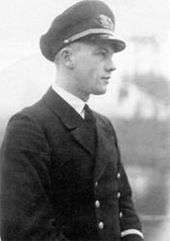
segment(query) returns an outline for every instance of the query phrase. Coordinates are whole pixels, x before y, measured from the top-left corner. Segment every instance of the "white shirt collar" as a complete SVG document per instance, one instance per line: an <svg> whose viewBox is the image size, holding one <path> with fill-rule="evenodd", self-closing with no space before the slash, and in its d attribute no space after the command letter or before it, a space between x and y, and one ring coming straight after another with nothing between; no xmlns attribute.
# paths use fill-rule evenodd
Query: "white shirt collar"
<svg viewBox="0 0 170 241"><path fill-rule="evenodd" d="M72 106L79 115L84 118L84 107L86 103L79 98L75 96L69 92L60 87L54 82L52 85L52 89L65 100L68 104Z"/></svg>

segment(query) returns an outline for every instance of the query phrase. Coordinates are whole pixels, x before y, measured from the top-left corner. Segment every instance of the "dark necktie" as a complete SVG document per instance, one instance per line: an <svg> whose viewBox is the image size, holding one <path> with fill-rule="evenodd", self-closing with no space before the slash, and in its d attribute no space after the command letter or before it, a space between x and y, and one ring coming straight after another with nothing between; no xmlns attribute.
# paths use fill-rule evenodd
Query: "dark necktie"
<svg viewBox="0 0 170 241"><path fill-rule="evenodd" d="M87 104L85 104L84 109L85 116L84 123L86 127L88 134L89 138L88 139L89 143L90 141L91 147L93 150L94 155L95 155L96 143L97 139L96 134L96 121L91 110Z"/></svg>
<svg viewBox="0 0 170 241"><path fill-rule="evenodd" d="M95 119L91 110L87 104L85 104L84 109L84 114L85 112L84 118L85 116L85 121L87 121L87 122L92 124L93 123L94 124L95 123Z"/></svg>

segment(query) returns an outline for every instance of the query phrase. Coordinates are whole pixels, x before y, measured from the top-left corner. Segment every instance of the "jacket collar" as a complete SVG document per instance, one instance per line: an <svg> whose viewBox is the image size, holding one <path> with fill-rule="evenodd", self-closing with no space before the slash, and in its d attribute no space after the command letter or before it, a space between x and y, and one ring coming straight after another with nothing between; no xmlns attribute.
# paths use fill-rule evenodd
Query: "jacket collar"
<svg viewBox="0 0 170 241"><path fill-rule="evenodd" d="M82 116L83 116L83 113L84 107L86 103L82 100L76 96L67 91L59 86L54 82L52 85L52 89L59 95L70 105Z"/></svg>
<svg viewBox="0 0 170 241"><path fill-rule="evenodd" d="M60 118L63 123L70 131L73 136L74 136L75 140L79 142L79 144L81 144L83 148L91 154L93 154L93 150L91 144L90 142L89 144L89 135L86 128L84 124L84 120L75 110L72 106L71 106L62 98L51 88L50 88L43 98L44 103Z"/></svg>
<svg viewBox="0 0 170 241"><path fill-rule="evenodd" d="M68 129L72 130L76 128L81 125L83 119L82 118L74 109L71 105L70 105L61 97L50 87L46 94L44 95L43 100L48 107L58 116L59 116L65 125Z"/></svg>

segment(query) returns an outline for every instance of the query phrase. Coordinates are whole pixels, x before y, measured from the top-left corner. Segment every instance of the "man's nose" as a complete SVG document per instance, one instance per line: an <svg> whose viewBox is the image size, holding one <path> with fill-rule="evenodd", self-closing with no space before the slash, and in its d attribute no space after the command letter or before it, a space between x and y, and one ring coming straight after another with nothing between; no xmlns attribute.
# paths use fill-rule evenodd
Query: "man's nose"
<svg viewBox="0 0 170 241"><path fill-rule="evenodd" d="M105 66L105 70L108 72L112 72L112 71L116 70L116 67L112 59L109 59L106 64Z"/></svg>

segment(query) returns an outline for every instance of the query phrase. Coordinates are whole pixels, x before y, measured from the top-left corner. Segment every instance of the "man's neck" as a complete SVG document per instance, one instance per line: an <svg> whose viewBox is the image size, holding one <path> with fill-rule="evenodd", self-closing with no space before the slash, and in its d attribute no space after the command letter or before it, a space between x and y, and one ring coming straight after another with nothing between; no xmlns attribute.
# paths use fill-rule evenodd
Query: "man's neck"
<svg viewBox="0 0 170 241"><path fill-rule="evenodd" d="M68 92L77 97L83 101L85 101L86 102L89 98L89 94L88 94L85 92L76 88L77 87L73 85L73 80L72 82L70 78L69 82L67 78L67 80L63 79L59 79L57 78L55 82L56 85Z"/></svg>

